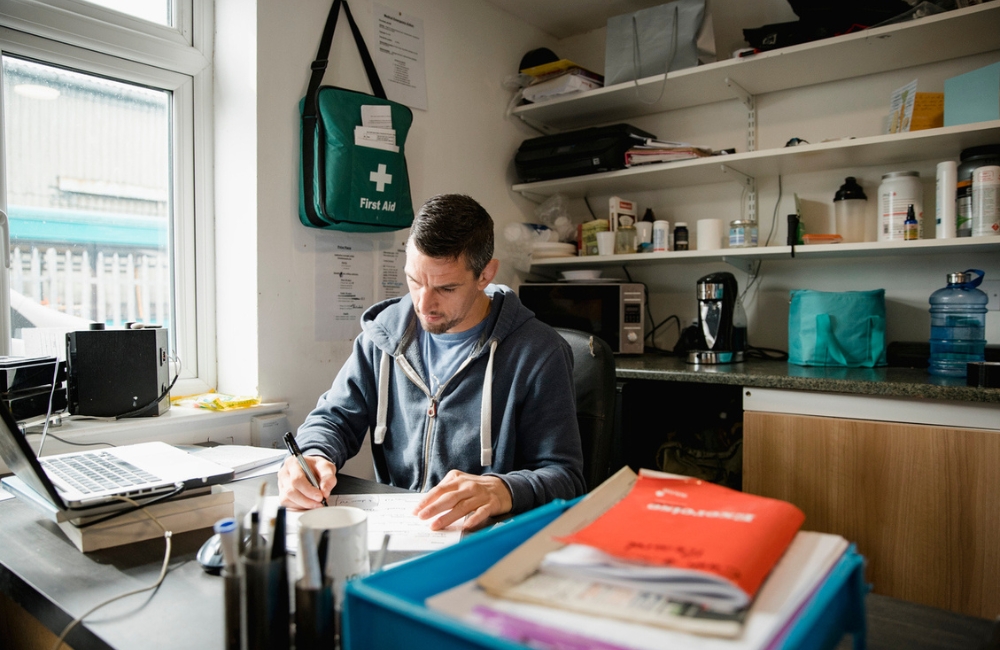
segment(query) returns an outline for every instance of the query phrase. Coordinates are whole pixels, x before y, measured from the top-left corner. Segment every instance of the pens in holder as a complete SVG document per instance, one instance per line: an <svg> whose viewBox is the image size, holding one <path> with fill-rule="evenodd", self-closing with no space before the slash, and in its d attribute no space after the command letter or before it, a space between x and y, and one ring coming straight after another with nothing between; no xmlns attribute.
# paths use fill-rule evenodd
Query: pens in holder
<svg viewBox="0 0 1000 650"><path fill-rule="evenodd" d="M311 468L305 460L300 449L295 441L293 434L289 431L284 434L283 439L285 444L288 449L290 454L295 457L300 466L303 470L307 478L312 486L320 489L319 483ZM328 506L325 496L321 498L323 506Z"/></svg>
<svg viewBox="0 0 1000 650"><path fill-rule="evenodd" d="M230 571L235 571L239 558L240 553L239 544L239 532L237 523L234 518L226 518L218 520L214 526L214 531L219 535L224 561L225 568Z"/></svg>

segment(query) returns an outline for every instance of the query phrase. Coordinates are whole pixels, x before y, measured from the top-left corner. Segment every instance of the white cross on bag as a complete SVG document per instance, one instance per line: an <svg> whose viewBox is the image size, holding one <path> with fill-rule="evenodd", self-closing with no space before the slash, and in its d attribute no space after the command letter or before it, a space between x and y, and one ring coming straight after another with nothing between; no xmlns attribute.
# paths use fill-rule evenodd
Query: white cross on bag
<svg viewBox="0 0 1000 650"><path fill-rule="evenodd" d="M385 164L379 164L377 170L370 172L370 181L376 183L376 192L385 192L385 185L392 183L392 175L385 172L387 169Z"/></svg>

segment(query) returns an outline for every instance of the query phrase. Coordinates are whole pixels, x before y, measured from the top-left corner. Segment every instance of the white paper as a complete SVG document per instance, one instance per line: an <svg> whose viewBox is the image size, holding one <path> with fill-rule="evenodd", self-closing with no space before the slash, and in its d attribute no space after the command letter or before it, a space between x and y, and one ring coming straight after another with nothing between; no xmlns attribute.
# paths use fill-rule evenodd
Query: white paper
<svg viewBox="0 0 1000 650"><path fill-rule="evenodd" d="M395 130L388 128L379 128L363 126L357 126L355 129L355 144L363 146L366 142L373 141L391 145L396 145L396 135Z"/></svg>
<svg viewBox="0 0 1000 650"><path fill-rule="evenodd" d="M362 126L367 127L383 129L393 129L391 113L391 107L387 105L362 105L361 110Z"/></svg>
<svg viewBox="0 0 1000 650"><path fill-rule="evenodd" d="M351 340L361 333L360 318L365 309L373 304L373 287L374 279L372 242L370 238L338 233L336 242L317 237L315 334L318 341Z"/></svg>
<svg viewBox="0 0 1000 650"><path fill-rule="evenodd" d="M421 520L412 514L413 509L427 495L419 493L397 493L389 494L333 495L328 500L329 506L352 506L366 511L368 515L367 529L369 551L380 551L385 533L390 534L390 542L387 551L409 552L414 551L428 552L444 548L460 541L462 519L441 531L430 531L430 520ZM297 554L299 518L305 511L286 510L286 545L289 552ZM263 520L268 521L274 517L279 503L278 497L270 496L265 498L261 509L264 515Z"/></svg>
<svg viewBox="0 0 1000 650"><path fill-rule="evenodd" d="M414 108L427 110L426 77L424 63L424 53L425 49L423 23L422 19L394 10L386 6L374 2L373 9L375 17L375 63L389 99Z"/></svg>
<svg viewBox="0 0 1000 650"><path fill-rule="evenodd" d="M392 249L378 251L375 261L376 265L375 300L379 301L403 296L408 292L404 271L406 255L406 242L397 243Z"/></svg>

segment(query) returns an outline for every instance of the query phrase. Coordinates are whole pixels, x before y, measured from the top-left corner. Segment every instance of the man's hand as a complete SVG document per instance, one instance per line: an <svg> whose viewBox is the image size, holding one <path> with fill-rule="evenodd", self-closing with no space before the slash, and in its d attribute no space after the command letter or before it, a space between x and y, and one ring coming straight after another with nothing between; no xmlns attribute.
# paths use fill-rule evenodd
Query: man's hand
<svg viewBox="0 0 1000 650"><path fill-rule="evenodd" d="M337 482L336 474L337 470L336 465L322 457L316 456L303 456L304 461L309 464L320 485L320 489L313 487L295 457L290 455L283 464L278 473L278 483L280 500L281 504L291 508L305 510L321 507L323 498L330 494Z"/></svg>
<svg viewBox="0 0 1000 650"><path fill-rule="evenodd" d="M505 483L497 476L479 476L451 470L439 484L428 492L423 500L419 503L414 512L420 519L428 519L445 512L431 524L431 530L441 530L468 514L467 519L462 528L472 530L485 522L489 517L507 514L512 509L512 496Z"/></svg>

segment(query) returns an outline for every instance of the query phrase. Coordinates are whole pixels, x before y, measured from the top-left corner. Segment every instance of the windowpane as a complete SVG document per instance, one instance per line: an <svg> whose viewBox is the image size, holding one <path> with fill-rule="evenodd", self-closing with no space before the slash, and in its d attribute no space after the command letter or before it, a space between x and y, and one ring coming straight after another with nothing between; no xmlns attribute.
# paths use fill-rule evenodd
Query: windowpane
<svg viewBox="0 0 1000 650"><path fill-rule="evenodd" d="M86 0L87 2L159 24L169 26L171 25L171 0Z"/></svg>
<svg viewBox="0 0 1000 650"><path fill-rule="evenodd" d="M25 354L43 353L37 346L58 344L62 331L78 329L93 321L116 327L132 320L170 327L172 318L170 93L9 56L3 56L3 90L7 168L7 198L11 244L11 325L13 338L25 341Z"/></svg>

